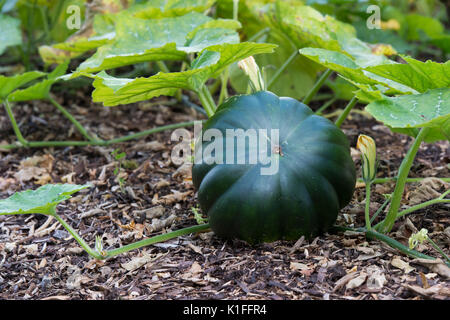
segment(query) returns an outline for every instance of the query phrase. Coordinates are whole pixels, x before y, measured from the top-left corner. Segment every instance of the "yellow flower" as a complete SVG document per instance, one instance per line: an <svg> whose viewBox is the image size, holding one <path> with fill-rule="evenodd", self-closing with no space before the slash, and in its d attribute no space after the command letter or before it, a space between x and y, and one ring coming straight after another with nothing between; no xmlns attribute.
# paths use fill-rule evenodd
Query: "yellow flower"
<svg viewBox="0 0 450 320"><path fill-rule="evenodd" d="M376 145L374 140L370 136L364 135L359 135L357 142L357 148L361 151L362 157L362 174L364 182L370 182L375 178L376 172Z"/></svg>
<svg viewBox="0 0 450 320"><path fill-rule="evenodd" d="M383 30L400 30L400 24L397 20L393 19L389 19L388 21L381 21L380 25Z"/></svg>
<svg viewBox="0 0 450 320"><path fill-rule="evenodd" d="M391 45L387 44L377 44L373 46L371 50L373 54L377 55L381 55L390 56L394 55L398 53Z"/></svg>

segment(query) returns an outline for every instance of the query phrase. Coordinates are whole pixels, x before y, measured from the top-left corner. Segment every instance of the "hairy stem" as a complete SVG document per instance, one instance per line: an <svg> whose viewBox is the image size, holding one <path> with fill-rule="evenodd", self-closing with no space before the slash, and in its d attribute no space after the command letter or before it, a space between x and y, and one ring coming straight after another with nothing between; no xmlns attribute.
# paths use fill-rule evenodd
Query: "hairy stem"
<svg viewBox="0 0 450 320"><path fill-rule="evenodd" d="M400 207L401 201L403 194L406 182L407 177L411 168L413 162L421 143L427 134L430 128L422 128L413 143L402 162L400 166L397 178L396 185L392 197L390 206L389 211L386 217L383 221L380 227L379 231L383 233L390 232L397 218L397 214Z"/></svg>

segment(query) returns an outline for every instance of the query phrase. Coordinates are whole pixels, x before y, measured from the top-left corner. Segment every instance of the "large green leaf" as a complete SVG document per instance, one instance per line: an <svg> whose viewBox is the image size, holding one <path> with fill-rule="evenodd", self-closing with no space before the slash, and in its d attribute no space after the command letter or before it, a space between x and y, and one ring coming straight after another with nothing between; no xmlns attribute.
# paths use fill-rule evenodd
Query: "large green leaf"
<svg viewBox="0 0 450 320"><path fill-rule="evenodd" d="M450 53L450 33L446 33L448 34L443 34L439 36L438 36L431 40L432 44L440 48L446 53Z"/></svg>
<svg viewBox="0 0 450 320"><path fill-rule="evenodd" d="M12 17L5 14L0 14L0 56L4 52L7 47L11 46L20 45L22 42L20 27L20 20Z"/></svg>
<svg viewBox="0 0 450 320"><path fill-rule="evenodd" d="M135 18L125 14L118 16L116 23L116 37L113 43L100 47L95 54L80 65L76 72L95 72L146 61L159 60L183 60L187 53L199 52L209 46L225 43L239 43L239 37L235 30L241 26L238 22L226 20L215 20L197 12L193 12L180 17L147 20Z"/></svg>
<svg viewBox="0 0 450 320"><path fill-rule="evenodd" d="M58 184L48 184L38 188L35 190L29 190L16 193L8 198L0 200L0 215L11 214L32 214L36 213L41 214L51 214L53 209L55 208L57 204L70 198L72 194L86 188L91 187L90 185Z"/></svg>
<svg viewBox="0 0 450 320"><path fill-rule="evenodd" d="M96 49L100 46L110 42L115 38L115 25L116 15L127 7L131 1L126 0L122 1L118 0L98 0L91 10L95 12L95 15L89 14L82 26L82 28L75 33L67 37L58 37L59 42L50 46L44 45L39 47L39 53L41 57L46 64L61 63L66 60L74 58L90 50ZM80 7L84 8L85 6L73 2L85 0L67 0ZM58 26L64 25L67 18L64 13L62 22ZM67 2L66 6L70 5Z"/></svg>
<svg viewBox="0 0 450 320"><path fill-rule="evenodd" d="M100 46L112 41L115 36L115 26L114 22L115 16L114 14L99 14L94 16L92 25L86 28L83 33L78 33L72 36L64 42L54 44L53 47L57 49L73 52L77 54L81 54L87 51L100 47Z"/></svg>
<svg viewBox="0 0 450 320"><path fill-rule="evenodd" d="M217 77L228 66L237 61L253 55L272 52L276 46L271 44L263 44L257 43L246 42L235 44L224 44L209 47L202 52L197 59L193 61L191 69L183 72L163 73L159 73L154 76L148 78L126 79L120 79L109 76L104 72L94 75L85 74L94 78L95 80L93 84L96 89L93 93L93 100L96 102L101 102L106 106L112 106L146 100L159 95L174 95L177 89L186 89L198 92L208 79Z"/></svg>
<svg viewBox="0 0 450 320"><path fill-rule="evenodd" d="M372 102L366 106L366 110L373 115L376 119L393 128L398 128L403 129L429 127L430 131L425 141L431 142L439 140L450 140L450 88L432 89L422 94L410 95L406 95L395 97L386 97L383 99Z"/></svg>
<svg viewBox="0 0 450 320"><path fill-rule="evenodd" d="M193 11L200 12L204 11L213 5L214 0L153 0L143 3L135 4L124 10L119 10L121 6L120 2L114 3L113 1L110 6L108 1L103 1L101 12L96 14L90 23L84 25L82 30L71 36L63 42L57 43L51 46L41 46L39 51L43 60L48 64L55 63L61 63L64 59L76 57L88 51L110 43L116 37L115 22L122 20L121 16L129 16L131 20L135 18L148 19L159 19L167 17L171 17L180 16Z"/></svg>
<svg viewBox="0 0 450 320"><path fill-rule="evenodd" d="M444 31L444 27L438 20L431 17L422 16L417 14L411 14L406 17L406 21L408 28L408 32L407 36L408 40L418 40L423 41L425 36L431 39L442 35Z"/></svg>
<svg viewBox="0 0 450 320"><path fill-rule="evenodd" d="M298 49L307 46L323 48L334 50L341 50L341 46L337 38L347 38L356 36L356 30L351 25L339 21L328 15L323 15L318 11L311 7L302 5L300 1L293 3L279 1L263 7L255 5L253 10L259 14L263 13L265 19L270 27L277 32L280 31L286 35L286 41L291 41Z"/></svg>
<svg viewBox="0 0 450 320"><path fill-rule="evenodd" d="M377 63L388 63L382 66L390 66L394 63L389 60L378 60L374 59L371 61L368 60L364 62L364 54L362 50L357 53L354 52L355 58L351 57L340 52L318 48L303 48L299 52L314 61L323 65L328 68L337 72L346 79L351 80L353 84L364 90L367 88L374 90L366 85L377 86L377 90L381 90L384 94L401 94L418 93L416 90L402 83L386 78L373 72L374 68L378 68L380 66L366 66L369 65L373 65Z"/></svg>
<svg viewBox="0 0 450 320"><path fill-rule="evenodd" d="M312 64L308 58L298 55L294 59L271 86L268 90L280 96L286 96L298 99L303 98L310 90L314 84L317 73L322 67L316 64ZM267 43L273 43L279 45L274 51L274 53L256 55L255 59L258 65L264 70L264 74L267 84L283 65L286 61L294 52L293 47L284 41L272 32L267 39L259 39ZM233 89L240 93L246 93L249 85L248 76L234 63L230 69L230 80Z"/></svg>
<svg viewBox="0 0 450 320"><path fill-rule="evenodd" d="M1 11L2 13L6 13L12 11L14 8L17 2L17 0L2 0L1 2L0 0L0 5Z"/></svg>
<svg viewBox="0 0 450 320"><path fill-rule="evenodd" d="M340 39L355 38L355 29L350 25L339 21L330 16L324 15L310 6L305 6L305 1L295 0L284 1L258 0L239 1L239 18L243 25L242 34L248 39L265 28L271 28L267 38L262 37L258 40L279 45L274 54L256 56L257 64L266 71L268 81L294 51L306 46L326 48L341 51ZM305 57L298 56L281 75L278 80L270 89L279 96L289 96L300 99L310 90L315 81L317 73L323 69L319 64L310 63ZM231 84L236 91L241 93L246 91L248 80L237 67L233 66L231 76ZM233 0L219 0L217 10L218 16L227 17L232 17Z"/></svg>
<svg viewBox="0 0 450 320"><path fill-rule="evenodd" d="M340 52L336 51L319 48L303 48L299 50L301 54L318 63L328 68L337 72L343 76L350 79L354 80L358 83L367 84L377 84L377 82L372 79L368 78L364 73L363 68L358 65L355 60L344 54Z"/></svg>
<svg viewBox="0 0 450 320"><path fill-rule="evenodd" d="M409 87L413 88L419 92L424 92L430 89L448 87L450 86L450 61L443 63L438 63L430 60L423 62L417 60L410 57L405 56L403 57L407 64L395 63L368 67L366 70L378 75L403 84Z"/></svg>
<svg viewBox="0 0 450 320"><path fill-rule="evenodd" d="M354 37L343 36L345 37L338 37L339 42L341 46L341 50L347 55L353 58L356 64L360 67L365 68L371 66L382 64L387 64L392 63L391 60L387 59L385 55L381 54L374 54L371 46L364 42Z"/></svg>
<svg viewBox="0 0 450 320"><path fill-rule="evenodd" d="M11 93L8 97L8 101L14 102L44 99L48 97L51 87L55 82L59 80L59 77L66 73L69 61L66 62L56 67L54 71L47 76L47 78L31 86L24 89L17 90Z"/></svg>
<svg viewBox="0 0 450 320"><path fill-rule="evenodd" d="M134 16L145 19L180 16L193 11L198 12L203 12L208 9L214 4L215 0L154 0L134 5L129 10Z"/></svg>
<svg viewBox="0 0 450 320"><path fill-rule="evenodd" d="M24 85L32 81L45 75L45 73L37 71L32 71L10 77L0 75L0 102L6 98L10 93Z"/></svg>

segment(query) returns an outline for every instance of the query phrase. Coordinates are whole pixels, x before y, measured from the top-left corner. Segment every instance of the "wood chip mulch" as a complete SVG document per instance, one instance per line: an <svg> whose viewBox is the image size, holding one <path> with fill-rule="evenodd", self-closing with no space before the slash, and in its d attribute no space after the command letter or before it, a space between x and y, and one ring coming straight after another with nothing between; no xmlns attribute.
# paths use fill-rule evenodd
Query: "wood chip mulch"
<svg viewBox="0 0 450 320"><path fill-rule="evenodd" d="M392 300L450 299L449 269L439 262L432 264L407 257L377 241L368 241L363 235L350 233L326 234L311 240L283 241L252 246L240 241L224 241L210 232L187 236L133 251L105 261L97 261L89 257L56 220L40 215L0 216L0 299L54 299L63 300L88 299L247 299L291 300L295 299ZM177 167L170 162L171 147L170 132L162 132L139 140L108 147L21 149L0 153L0 199L16 192L48 183L91 183L95 187L76 193L72 199L59 205L57 211L93 246L96 235L102 235L105 246L111 248L165 232L196 224L191 207L197 207L196 194L191 181L189 166ZM81 93L76 98L59 99L90 131L105 139L165 124L198 119L200 115L185 106L164 106L166 99L155 99L156 104L144 103L108 109L88 102ZM355 114L342 126L352 145L352 155L359 170L360 163L358 151L354 149L359 133L368 134L376 140L380 162L379 176L394 176L412 139L404 135L392 134L389 129L364 115ZM82 139L70 123L45 102L31 102L14 108L22 133L30 140ZM406 244L410 234L426 227L430 236L448 255L450 246L450 206L441 204L428 207L399 220L390 236ZM422 145L411 172L412 177L449 176L450 150L448 141ZM403 203L404 207L431 199L450 186L432 180L408 185ZM357 188L353 200L340 214L338 224L364 226L364 188ZM385 183L373 188L371 211L375 212L384 201L384 195L393 191L394 183ZM0 113L0 142L13 143L14 137L5 113ZM116 148L127 154L118 175L113 173L119 164L111 154ZM417 250L435 257L440 256L429 244L421 244Z"/></svg>

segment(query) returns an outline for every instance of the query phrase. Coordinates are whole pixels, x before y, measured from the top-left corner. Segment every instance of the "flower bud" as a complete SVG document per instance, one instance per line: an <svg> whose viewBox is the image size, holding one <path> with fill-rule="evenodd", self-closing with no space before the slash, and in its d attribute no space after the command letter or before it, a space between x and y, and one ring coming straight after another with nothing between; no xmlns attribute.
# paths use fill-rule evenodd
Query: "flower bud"
<svg viewBox="0 0 450 320"><path fill-rule="evenodd" d="M238 62L238 67L244 71L250 79L250 83L254 92L265 90L265 85L260 70L253 57L254 56L250 56Z"/></svg>
<svg viewBox="0 0 450 320"><path fill-rule="evenodd" d="M362 159L362 177L365 182L370 182L375 179L376 171L376 145L374 140L370 136L364 135L359 135L357 142L357 148L361 151Z"/></svg>

